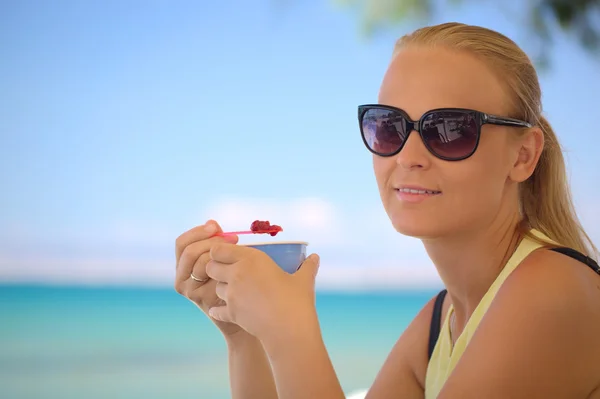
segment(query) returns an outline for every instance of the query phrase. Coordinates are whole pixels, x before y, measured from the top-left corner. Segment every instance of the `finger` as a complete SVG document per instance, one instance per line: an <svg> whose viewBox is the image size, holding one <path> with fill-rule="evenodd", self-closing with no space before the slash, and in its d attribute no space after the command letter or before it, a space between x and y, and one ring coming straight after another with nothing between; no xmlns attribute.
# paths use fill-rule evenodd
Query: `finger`
<svg viewBox="0 0 600 399"><path fill-rule="evenodd" d="M228 283L218 282L217 283L215 288L216 296L225 302L227 302L227 299Z"/></svg>
<svg viewBox="0 0 600 399"><path fill-rule="evenodd" d="M209 279L209 278L206 272L206 266L210 259L210 254L208 250L199 256L193 266L191 273L197 278L201 280Z"/></svg>
<svg viewBox="0 0 600 399"><path fill-rule="evenodd" d="M232 244L230 243L222 242L212 246L210 252L211 259L217 261L221 263L231 264L236 262L253 252L258 250L249 247Z"/></svg>
<svg viewBox="0 0 600 399"><path fill-rule="evenodd" d="M215 286L217 282L209 278L205 282L201 283L194 280L188 276L188 278L182 281L177 281L175 284L175 289L178 293L191 300L195 303L199 305L200 303L205 301L205 297L212 295L216 297L214 293L215 289ZM208 310L206 307L204 311Z"/></svg>
<svg viewBox="0 0 600 399"><path fill-rule="evenodd" d="M206 266L205 270L208 277L215 280L219 282L224 282L226 283L230 281L234 269L232 265L226 264L212 260L211 259Z"/></svg>
<svg viewBox="0 0 600 399"><path fill-rule="evenodd" d="M211 247L219 242L223 242L225 240L236 240L238 237L213 237L201 241L195 242L187 246L182 253L179 260L179 265L176 270L176 281L185 281L190 278L190 276L194 269L200 257L205 253L209 254ZM200 275L205 275L205 272L199 273L198 274L194 273L195 277L204 278ZM200 263L198 266L198 271L203 267ZM206 262L208 262L207 258Z"/></svg>
<svg viewBox="0 0 600 399"><path fill-rule="evenodd" d="M195 242L205 240L209 238L218 233L222 232L221 228L218 223L212 220L208 220L206 224L192 228L178 237L176 240L176 264L179 265L180 258L186 247Z"/></svg>
<svg viewBox="0 0 600 399"><path fill-rule="evenodd" d="M219 306L213 307L209 309L209 315L214 319L218 321L234 323L234 321L229 312L229 309L227 305L223 305L225 306Z"/></svg>
<svg viewBox="0 0 600 399"><path fill-rule="evenodd" d="M296 274L298 277L303 278L310 282L310 283L314 285L319 268L320 264L320 257L316 254L311 254L300 266Z"/></svg>
<svg viewBox="0 0 600 399"><path fill-rule="evenodd" d="M190 279L190 280L184 283L186 287L186 292L185 296L189 299L196 304L206 312L208 311L208 305L213 306L221 301L216 296L215 290L217 282L213 280L208 279L205 283L201 284Z"/></svg>
<svg viewBox="0 0 600 399"><path fill-rule="evenodd" d="M226 303L216 296L216 288L217 282L211 279L209 279L205 284L198 286L198 284L192 281L187 283L188 289L186 297L196 304L198 306L207 314L209 307L225 304Z"/></svg>

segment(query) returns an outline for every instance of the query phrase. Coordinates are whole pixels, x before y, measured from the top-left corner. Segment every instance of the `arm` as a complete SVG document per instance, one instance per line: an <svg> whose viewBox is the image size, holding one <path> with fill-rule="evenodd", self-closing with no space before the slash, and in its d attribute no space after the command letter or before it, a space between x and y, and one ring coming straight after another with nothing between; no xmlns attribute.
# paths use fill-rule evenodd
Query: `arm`
<svg viewBox="0 0 600 399"><path fill-rule="evenodd" d="M323 341L317 317L316 312L306 317L297 317L299 323L284 333L280 333L264 342L265 349L273 367L273 373L280 399L345 399L344 394L331 362Z"/></svg>
<svg viewBox="0 0 600 399"><path fill-rule="evenodd" d="M393 348L376 378L367 395L366 399L394 399L398 398L409 399L424 399L425 376L428 363L427 355L429 331L435 297L426 304L403 333ZM450 301L446 297L442 314L443 321Z"/></svg>
<svg viewBox="0 0 600 399"><path fill-rule="evenodd" d="M584 266L559 254L544 250L534 252L518 267L504 283L441 392L438 399L503 398L527 399L536 398L587 398L599 383L597 365L600 360L600 346L597 338L600 334L600 313L597 305L600 301L600 285L596 276Z"/></svg>
<svg viewBox="0 0 600 399"><path fill-rule="evenodd" d="M242 399L246 398L251 399L257 398L266 399L277 399L278 397L270 365L262 345L259 340L243 330L227 338L227 342L229 357L229 368L231 395L232 399Z"/></svg>
<svg viewBox="0 0 600 399"><path fill-rule="evenodd" d="M325 399L344 398L343 392L324 346L315 316L312 323L304 324L303 328L296 329L296 338L283 339L266 347L273 366L275 379L281 398L320 398ZM422 399L424 395L424 381L428 361L427 351L429 327L435 296L422 309L402 335L394 347L369 392L366 398L389 399L401 397L407 399ZM447 309L447 303L444 307L444 314Z"/></svg>
<svg viewBox="0 0 600 399"><path fill-rule="evenodd" d="M178 237L176 241L176 276L175 287L176 291L187 298L206 315L211 307L218 306L221 302L216 293L217 282L207 277L206 266L210 259L210 250L217 243L226 241L232 244L237 243L237 236L219 237L213 236L223 231L215 221L209 221L204 225L195 227ZM230 383L232 397L237 399L252 398L276 399L277 395L270 367L262 346L259 341L236 324L219 321L209 317L225 337L229 351L229 361ZM192 272L197 279L192 278Z"/></svg>

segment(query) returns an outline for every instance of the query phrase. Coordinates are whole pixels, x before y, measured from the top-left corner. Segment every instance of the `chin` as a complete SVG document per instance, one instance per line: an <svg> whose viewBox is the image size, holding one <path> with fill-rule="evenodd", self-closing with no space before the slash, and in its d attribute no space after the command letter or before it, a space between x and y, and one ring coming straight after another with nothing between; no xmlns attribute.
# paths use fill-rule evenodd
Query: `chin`
<svg viewBox="0 0 600 399"><path fill-rule="evenodd" d="M388 213L389 218L395 230L402 235L420 239L429 239L441 236L448 229L444 228L444 224L442 220L430 211L412 210L408 210L404 209L400 210L397 209Z"/></svg>
<svg viewBox="0 0 600 399"><path fill-rule="evenodd" d="M440 213L433 211L399 210L395 210L395 212L387 213L395 230L402 235L425 240L430 240L445 237L452 237L473 231L478 224L476 218L470 217L473 215L456 213L450 215L444 212Z"/></svg>
<svg viewBox="0 0 600 399"><path fill-rule="evenodd" d="M397 223L392 222L394 229L399 233L405 236L421 239L430 239L436 237L440 235L439 229L432 227L427 226L422 224L417 223L395 222Z"/></svg>

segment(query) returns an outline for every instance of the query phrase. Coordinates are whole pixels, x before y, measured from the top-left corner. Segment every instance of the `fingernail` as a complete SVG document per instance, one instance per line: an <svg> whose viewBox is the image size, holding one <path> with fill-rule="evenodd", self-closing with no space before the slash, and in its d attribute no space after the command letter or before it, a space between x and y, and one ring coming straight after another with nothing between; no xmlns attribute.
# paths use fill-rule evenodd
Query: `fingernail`
<svg viewBox="0 0 600 399"><path fill-rule="evenodd" d="M204 228L207 233L214 233L216 230L216 225L212 222L209 221L205 226Z"/></svg>

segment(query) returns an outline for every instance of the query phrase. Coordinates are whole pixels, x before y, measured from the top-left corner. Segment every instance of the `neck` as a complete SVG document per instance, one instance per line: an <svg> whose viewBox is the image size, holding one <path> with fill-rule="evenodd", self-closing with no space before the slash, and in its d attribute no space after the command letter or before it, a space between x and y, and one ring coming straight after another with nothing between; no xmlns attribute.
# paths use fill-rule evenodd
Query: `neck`
<svg viewBox="0 0 600 399"><path fill-rule="evenodd" d="M521 236L519 229L520 216L518 212L513 212L509 215L498 217L496 222L486 228L461 234L456 234L451 237L443 237L423 240L426 251L435 265L448 293L454 308L455 318L455 324L454 337L458 336L469 318L489 288L500 273L519 244Z"/></svg>

